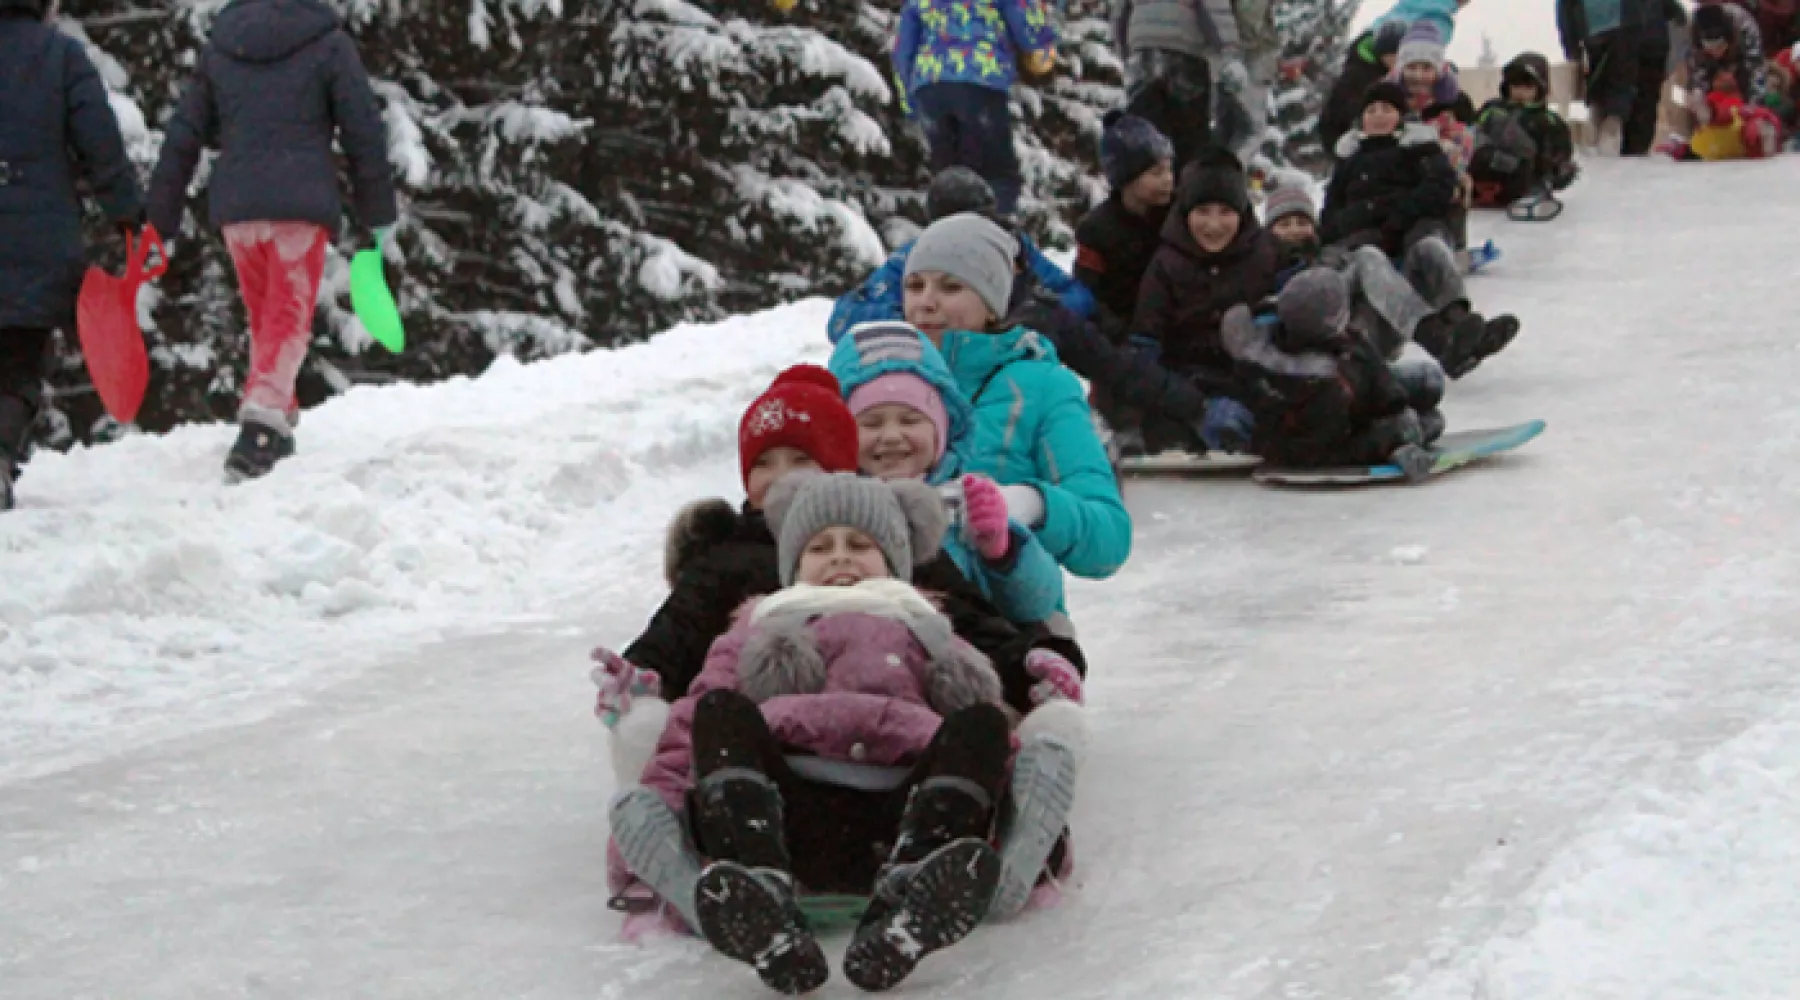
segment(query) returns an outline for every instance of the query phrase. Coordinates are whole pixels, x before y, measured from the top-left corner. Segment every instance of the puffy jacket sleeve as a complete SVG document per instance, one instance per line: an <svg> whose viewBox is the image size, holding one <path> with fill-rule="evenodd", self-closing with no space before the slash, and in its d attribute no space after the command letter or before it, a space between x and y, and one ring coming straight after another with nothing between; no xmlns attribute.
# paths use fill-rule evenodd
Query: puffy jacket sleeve
<svg viewBox="0 0 1800 1000"><path fill-rule="evenodd" d="M1132 522L1121 498L1108 456L1096 433L1088 405L1075 375L1059 365L1046 371L1044 381L1032 391L1044 408L1034 442L1036 466L1043 476L1025 481L1039 491L1045 502L1045 520L1037 529L1038 539L1059 564L1076 575L1094 579L1108 578L1122 566L1131 552Z"/></svg>
<svg viewBox="0 0 1800 1000"><path fill-rule="evenodd" d="M905 0L901 9L891 54L895 77L899 88L899 100L902 110L910 116L912 112L908 98L913 88L912 75L923 28L917 4L920 0Z"/></svg>
<svg viewBox="0 0 1800 1000"><path fill-rule="evenodd" d="M1166 250L1161 250L1153 257L1141 283L1136 307L1130 327L1131 336L1148 337L1160 344L1164 342L1174 318L1177 299L1166 261Z"/></svg>
<svg viewBox="0 0 1800 1000"><path fill-rule="evenodd" d="M936 593L956 635L987 656L1000 679L1007 704L1023 713L1031 708L1029 693L1036 680L1024 668L1024 658L1039 639L1000 613L959 569L948 555L944 554L915 570L914 581L920 589Z"/></svg>
<svg viewBox="0 0 1800 1000"><path fill-rule="evenodd" d="M637 666L659 674L664 698L675 699L685 695L707 664L708 650L731 627L731 615L747 591L747 583L720 559L703 557L682 571L661 607L655 612L644 632L622 652L624 658Z"/></svg>
<svg viewBox="0 0 1800 1000"><path fill-rule="evenodd" d="M1150 354L1126 349L1114 343L1092 322L1085 322L1065 313L1056 317L1035 317L1024 323L1051 339L1063 364L1093 384L1102 387L1116 398L1147 407L1183 423L1191 423L1200 419L1204 412L1205 398L1191 381L1169 372Z"/></svg>
<svg viewBox="0 0 1800 1000"><path fill-rule="evenodd" d="M672 809L679 813L684 809L686 792L692 786L692 724L697 701L710 690L736 687L738 663L750 633L747 620L719 638L712 646L706 657L704 670L694 680L686 695L672 705L668 721L642 777L641 784L657 792Z"/></svg>
<svg viewBox="0 0 1800 1000"><path fill-rule="evenodd" d="M991 562L976 555L974 562L999 612L1011 622L1037 622L1047 620L1061 608L1063 593L1062 570L1033 532L1015 523L1009 525L1011 542L1008 553L1001 561Z"/></svg>
<svg viewBox="0 0 1800 1000"><path fill-rule="evenodd" d="M1093 292L1084 284L1077 280L1048 258L1034 242L1026 241L1025 247L1032 275L1041 286L1056 295L1065 309L1084 320L1093 317L1096 307L1096 301Z"/></svg>
<svg viewBox="0 0 1800 1000"><path fill-rule="evenodd" d="M172 238L180 235L188 187L205 146L216 144L217 115L211 82L207 72L208 55L203 52L196 70L173 115L165 126L162 149L150 183L149 221L163 236Z"/></svg>
<svg viewBox="0 0 1800 1000"><path fill-rule="evenodd" d="M892 255L857 288L839 297L835 302L827 330L830 342L836 344L854 327L864 322L900 320L904 318L903 301L905 267L910 244Z"/></svg>
<svg viewBox="0 0 1800 1000"><path fill-rule="evenodd" d="M66 49L64 89L70 142L85 169L96 197L106 217L114 222L135 222L143 213L142 198L136 171L128 156L116 117L113 113L105 87L82 46L71 40Z"/></svg>
<svg viewBox="0 0 1800 1000"><path fill-rule="evenodd" d="M358 222L369 230L393 225L398 219L393 170L388 157L386 131L369 78L352 39L339 31L333 38L327 70L333 119L339 129L342 146L349 160Z"/></svg>

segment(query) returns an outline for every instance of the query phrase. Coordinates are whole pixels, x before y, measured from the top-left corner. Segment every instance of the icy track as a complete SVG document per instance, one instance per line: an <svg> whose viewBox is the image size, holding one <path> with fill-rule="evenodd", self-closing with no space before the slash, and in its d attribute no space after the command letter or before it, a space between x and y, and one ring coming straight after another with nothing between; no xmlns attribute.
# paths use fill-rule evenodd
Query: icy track
<svg viewBox="0 0 1800 1000"><path fill-rule="evenodd" d="M1246 482L1129 485L1137 554L1116 580L1074 587L1075 614L1097 662L1090 690L1097 740L1076 819L1079 872L1062 907L992 928L923 966L902 993L937 998L1741 998L1794 996L1800 965L1800 689L1794 533L1800 514L1800 367L1792 261L1794 160L1766 164L1592 164L1562 220L1545 227L1482 224L1508 257L1474 285L1479 307L1526 321L1516 347L1452 389L1451 422L1470 427L1544 416L1551 430L1518 456L1417 488L1334 494L1269 492ZM779 366L823 354L824 303L807 302L623 351L489 373L431 389L359 390L307 416L298 459L264 482L226 489L217 471L230 431L206 427L33 462L20 513L0 519L0 995L8 999L761 997L754 975L687 940L621 945L601 873L608 772L595 753L585 649L630 638L660 596L660 527L681 500L736 493L736 412Z"/></svg>

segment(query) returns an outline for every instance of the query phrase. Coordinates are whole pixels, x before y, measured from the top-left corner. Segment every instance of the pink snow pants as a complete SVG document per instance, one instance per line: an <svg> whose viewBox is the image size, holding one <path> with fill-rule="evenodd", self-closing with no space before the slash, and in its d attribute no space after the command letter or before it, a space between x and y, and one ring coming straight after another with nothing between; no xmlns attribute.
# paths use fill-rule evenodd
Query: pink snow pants
<svg viewBox="0 0 1800 1000"><path fill-rule="evenodd" d="M312 223L259 221L225 225L223 232L234 263L250 326L251 356L239 412L239 422L253 422L290 434L299 415L294 385L309 348L314 313L329 235L326 229Z"/></svg>

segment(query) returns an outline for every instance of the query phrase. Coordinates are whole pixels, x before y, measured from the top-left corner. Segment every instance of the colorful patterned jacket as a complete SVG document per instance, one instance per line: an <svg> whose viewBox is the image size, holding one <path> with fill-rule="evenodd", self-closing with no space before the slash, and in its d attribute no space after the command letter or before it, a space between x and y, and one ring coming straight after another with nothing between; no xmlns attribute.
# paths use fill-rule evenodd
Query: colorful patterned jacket
<svg viewBox="0 0 1800 1000"><path fill-rule="evenodd" d="M973 83L1006 92L1018 76L1020 60L1034 74L1047 73L1054 62L1057 35L1045 0L906 0L891 53L902 95L909 96L920 87L937 83Z"/></svg>

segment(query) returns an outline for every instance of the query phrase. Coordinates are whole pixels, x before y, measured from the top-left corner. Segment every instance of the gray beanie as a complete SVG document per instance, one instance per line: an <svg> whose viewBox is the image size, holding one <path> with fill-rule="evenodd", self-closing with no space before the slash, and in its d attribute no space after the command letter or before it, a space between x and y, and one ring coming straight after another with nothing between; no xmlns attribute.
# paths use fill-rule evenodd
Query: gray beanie
<svg viewBox="0 0 1800 1000"><path fill-rule="evenodd" d="M1015 238L993 222L979 215L964 213L946 217L935 222L922 233L909 252L905 272L908 276L920 272L940 272L956 277L972 288L997 318L1007 313L1015 276L1014 261L1018 252L1018 244Z"/></svg>
<svg viewBox="0 0 1800 1000"><path fill-rule="evenodd" d="M780 579L783 587L793 585L799 561L810 539L830 527L851 527L869 536L879 546L895 579L911 582L913 568L937 555L948 522L939 492L919 480L903 480L890 483L849 473L792 472L782 477L771 487L764 501L764 515L777 541Z"/></svg>
<svg viewBox="0 0 1800 1000"><path fill-rule="evenodd" d="M1280 325L1275 346L1290 353L1328 350L1343 341L1349 318L1350 299L1344 279L1331 268L1316 267L1305 270L1291 279L1278 297L1277 309Z"/></svg>

